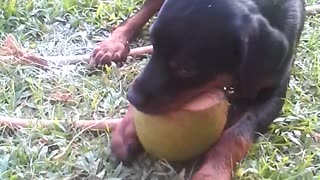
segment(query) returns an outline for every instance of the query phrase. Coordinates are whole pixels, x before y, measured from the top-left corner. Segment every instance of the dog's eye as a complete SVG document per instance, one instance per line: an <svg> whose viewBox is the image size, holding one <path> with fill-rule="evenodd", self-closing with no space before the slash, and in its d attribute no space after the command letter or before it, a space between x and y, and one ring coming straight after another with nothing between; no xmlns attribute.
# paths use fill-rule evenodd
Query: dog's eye
<svg viewBox="0 0 320 180"><path fill-rule="evenodd" d="M170 61L169 66L176 76L180 77L181 78L186 78L191 77L196 75L196 71L195 71L191 68L183 67L182 65L178 65L178 64L174 62L171 62Z"/></svg>

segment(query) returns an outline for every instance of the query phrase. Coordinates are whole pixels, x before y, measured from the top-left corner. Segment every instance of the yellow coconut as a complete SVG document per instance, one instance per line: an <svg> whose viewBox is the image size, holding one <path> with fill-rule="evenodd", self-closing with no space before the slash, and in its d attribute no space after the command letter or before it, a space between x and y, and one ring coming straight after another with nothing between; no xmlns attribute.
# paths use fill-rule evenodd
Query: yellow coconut
<svg viewBox="0 0 320 180"><path fill-rule="evenodd" d="M210 146L218 140L223 130L226 123L229 104L227 100L220 94L219 98L206 98L212 100L210 106L201 106L201 103L193 103L192 108L186 108L174 113L154 116L142 113L135 109L134 110L134 119L138 137L142 144L146 152L157 158L164 159L171 161L183 161L192 159L200 155L210 148Z"/></svg>

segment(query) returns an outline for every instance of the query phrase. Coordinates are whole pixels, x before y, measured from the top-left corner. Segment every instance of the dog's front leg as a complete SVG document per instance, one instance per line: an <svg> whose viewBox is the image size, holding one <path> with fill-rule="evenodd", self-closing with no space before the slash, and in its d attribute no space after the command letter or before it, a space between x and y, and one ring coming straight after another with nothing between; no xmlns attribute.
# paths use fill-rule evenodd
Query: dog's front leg
<svg viewBox="0 0 320 180"><path fill-rule="evenodd" d="M207 153L204 158L204 161L199 170L193 176L192 180L230 180L232 176L232 172L235 165L245 157L258 135L257 133L265 133L272 122L279 116L284 103L282 98L285 98L287 87L287 82L280 84L279 87L272 90L265 91L258 99L245 110L234 125L225 130L220 139Z"/></svg>
<svg viewBox="0 0 320 180"><path fill-rule="evenodd" d="M107 39L103 41L98 45L96 46L91 55L90 60L90 64L95 65L93 66L98 66L110 63L112 61L116 62L125 61L129 52L129 45L132 40L137 33L140 32L143 27L148 21L161 7L165 0L146 0L141 8L138 12L128 19L113 31L111 35Z"/></svg>
<svg viewBox="0 0 320 180"><path fill-rule="evenodd" d="M128 110L122 121L115 128L112 133L111 146L112 154L119 160L126 162L133 160L143 149L141 145L137 135L133 118L132 108L134 108L130 105L129 104Z"/></svg>

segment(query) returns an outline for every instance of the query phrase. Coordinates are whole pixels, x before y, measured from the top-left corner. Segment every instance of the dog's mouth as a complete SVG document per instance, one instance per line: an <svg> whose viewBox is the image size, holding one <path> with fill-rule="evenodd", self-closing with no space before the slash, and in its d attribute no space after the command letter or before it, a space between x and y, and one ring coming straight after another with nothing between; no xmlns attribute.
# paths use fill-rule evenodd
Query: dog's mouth
<svg viewBox="0 0 320 180"><path fill-rule="evenodd" d="M225 92L219 89L212 89L211 91L207 91L202 93L195 96L188 96L190 97L183 96L172 101L163 101L156 103L152 103L152 102L147 105L142 107L136 106L132 104L137 110L143 113L151 115L160 115L177 112L178 111L201 111L209 108L219 103L223 99L225 99Z"/></svg>
<svg viewBox="0 0 320 180"><path fill-rule="evenodd" d="M129 96L129 100L132 105L140 112L152 115L159 115L181 111L201 111L211 107L217 104L223 99L229 99L230 95L234 93L234 89L226 87L232 87L232 77L225 75L220 75L222 76L217 76L216 80L212 81L201 87L196 89L185 91L176 96L164 96L154 97L150 99L139 98L139 93L134 93L134 91L128 92ZM145 100L144 103L138 103L142 101L140 100Z"/></svg>
<svg viewBox="0 0 320 180"><path fill-rule="evenodd" d="M174 111L172 109L164 108L158 108L150 106L146 107L133 106L137 109L137 110L145 114L154 115L159 115L166 114L172 112Z"/></svg>
<svg viewBox="0 0 320 180"><path fill-rule="evenodd" d="M170 113L178 110L179 109L179 105L175 103L172 103L176 101L173 101L168 98L163 97L158 99L160 99L161 100L156 99L148 100L148 103L142 104L144 105L135 104L135 101L129 101L131 104L133 106L139 111L146 114L153 115L158 115Z"/></svg>

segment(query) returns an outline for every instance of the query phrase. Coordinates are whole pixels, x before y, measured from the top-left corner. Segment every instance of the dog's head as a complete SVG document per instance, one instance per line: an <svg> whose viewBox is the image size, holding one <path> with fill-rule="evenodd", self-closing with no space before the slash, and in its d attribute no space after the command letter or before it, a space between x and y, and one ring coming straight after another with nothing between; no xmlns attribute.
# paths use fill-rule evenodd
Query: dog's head
<svg viewBox="0 0 320 180"><path fill-rule="evenodd" d="M154 49L154 53L141 74L135 80L128 92L128 99L137 109L146 113L156 114L176 110L194 96L198 95L209 88L222 88L230 85L231 81L241 84L242 91L247 92L246 89L251 88L264 74L264 69L269 67L262 67L254 61L264 56L269 57L270 43L279 41L272 31L260 29L269 27L262 27L261 23L264 19L258 13L255 5L246 5L227 0L204 0L200 1L188 0L179 1L167 0L161 9L156 20L150 30L150 38ZM277 44L280 49L275 52L277 57L282 57L285 49Z"/></svg>

